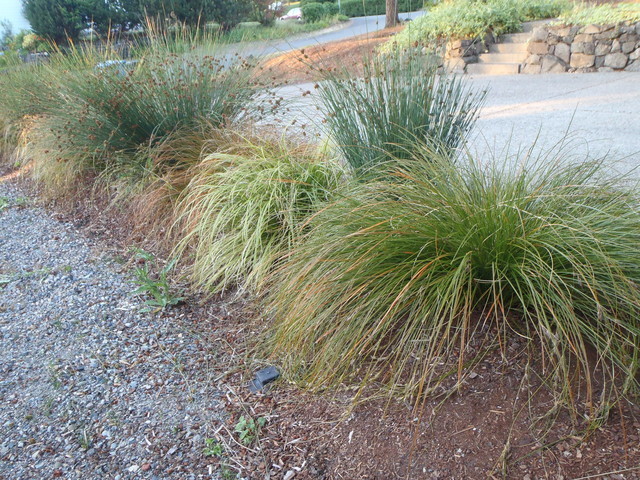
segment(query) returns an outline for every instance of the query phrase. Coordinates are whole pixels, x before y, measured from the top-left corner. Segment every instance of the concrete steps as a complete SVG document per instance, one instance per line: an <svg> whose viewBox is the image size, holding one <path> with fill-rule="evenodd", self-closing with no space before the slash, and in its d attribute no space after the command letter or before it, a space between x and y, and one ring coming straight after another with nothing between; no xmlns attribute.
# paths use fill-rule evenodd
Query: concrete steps
<svg viewBox="0 0 640 480"><path fill-rule="evenodd" d="M521 51L517 53L489 53L483 54L479 56L478 63L488 64L513 63L521 63L523 55Z"/></svg>
<svg viewBox="0 0 640 480"><path fill-rule="evenodd" d="M531 36L531 32L524 32L520 33L507 34L500 37L499 38L500 43L511 44L515 44L526 43Z"/></svg>
<svg viewBox="0 0 640 480"><path fill-rule="evenodd" d="M520 66L527 56L526 43L530 37L530 32L524 32L522 33L510 34L499 37L499 43L491 45L489 53L481 54L478 58L478 63L467 65L467 73L477 75L501 75L516 74L520 73Z"/></svg>
<svg viewBox="0 0 640 480"><path fill-rule="evenodd" d="M505 44L503 43L491 44L488 51L491 53L517 54L526 53L526 43L511 43Z"/></svg>
<svg viewBox="0 0 640 480"><path fill-rule="evenodd" d="M516 74L520 73L521 65L527 57L527 43L534 28L547 22L545 21L536 21L523 24L523 32L504 35L498 38L498 43L490 45L489 52L479 55L477 64L467 64L466 69L467 73L477 75L499 75Z"/></svg>
<svg viewBox="0 0 640 480"><path fill-rule="evenodd" d="M467 64L467 73L475 75L503 75L516 74L520 73L520 64L510 63L476 63L476 64Z"/></svg>

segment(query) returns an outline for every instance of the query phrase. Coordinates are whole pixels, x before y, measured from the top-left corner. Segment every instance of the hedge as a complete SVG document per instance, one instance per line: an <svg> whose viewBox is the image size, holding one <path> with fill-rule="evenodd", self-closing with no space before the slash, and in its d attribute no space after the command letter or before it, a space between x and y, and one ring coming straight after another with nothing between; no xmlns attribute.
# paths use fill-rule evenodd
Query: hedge
<svg viewBox="0 0 640 480"><path fill-rule="evenodd" d="M304 4L301 8L302 10L302 15L305 22L313 23L321 20L326 17L331 17L338 14L338 5L328 2L323 3L313 2Z"/></svg>
<svg viewBox="0 0 640 480"><path fill-rule="evenodd" d="M368 15L380 15L385 14L386 8L386 4L385 0L341 0L341 13L349 17L356 17ZM398 0L398 12L405 12L414 11L423 7L423 0Z"/></svg>

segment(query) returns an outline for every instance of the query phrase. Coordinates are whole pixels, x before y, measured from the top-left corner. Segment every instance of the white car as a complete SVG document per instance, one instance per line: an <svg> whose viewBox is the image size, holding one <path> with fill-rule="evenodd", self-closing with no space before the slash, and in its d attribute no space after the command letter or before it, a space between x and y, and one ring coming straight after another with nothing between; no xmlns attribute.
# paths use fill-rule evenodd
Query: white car
<svg viewBox="0 0 640 480"><path fill-rule="evenodd" d="M293 20L291 19L300 20L302 17L302 13L301 8L296 7L296 8L291 9L287 14L281 17L280 16L280 20Z"/></svg>

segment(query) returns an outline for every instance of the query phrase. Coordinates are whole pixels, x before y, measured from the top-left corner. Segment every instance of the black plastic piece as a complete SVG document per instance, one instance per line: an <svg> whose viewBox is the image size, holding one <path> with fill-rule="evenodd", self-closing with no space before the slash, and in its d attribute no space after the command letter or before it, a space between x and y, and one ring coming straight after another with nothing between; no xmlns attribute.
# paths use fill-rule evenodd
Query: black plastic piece
<svg viewBox="0 0 640 480"><path fill-rule="evenodd" d="M280 374L277 368L273 366L269 366L260 370L256 372L255 377L249 384L249 390L254 393L258 393L268 384L279 378Z"/></svg>

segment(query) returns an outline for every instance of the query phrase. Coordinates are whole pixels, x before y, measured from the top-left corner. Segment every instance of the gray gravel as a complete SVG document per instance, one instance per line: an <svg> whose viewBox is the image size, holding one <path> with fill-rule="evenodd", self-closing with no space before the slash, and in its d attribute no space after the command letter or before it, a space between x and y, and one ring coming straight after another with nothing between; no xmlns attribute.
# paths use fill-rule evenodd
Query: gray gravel
<svg viewBox="0 0 640 480"><path fill-rule="evenodd" d="M215 370L215 342L206 336L213 333L212 324L190 317L186 307L161 314L140 313L144 300L132 295L131 268L113 260L97 242L87 239L70 224L56 220L51 214L31 204L17 188L0 182L0 479L41 479L216 478L211 458L203 455L204 440L215 433L225 415L221 402L221 385L215 381L221 373ZM219 310L210 316L225 316Z"/></svg>

